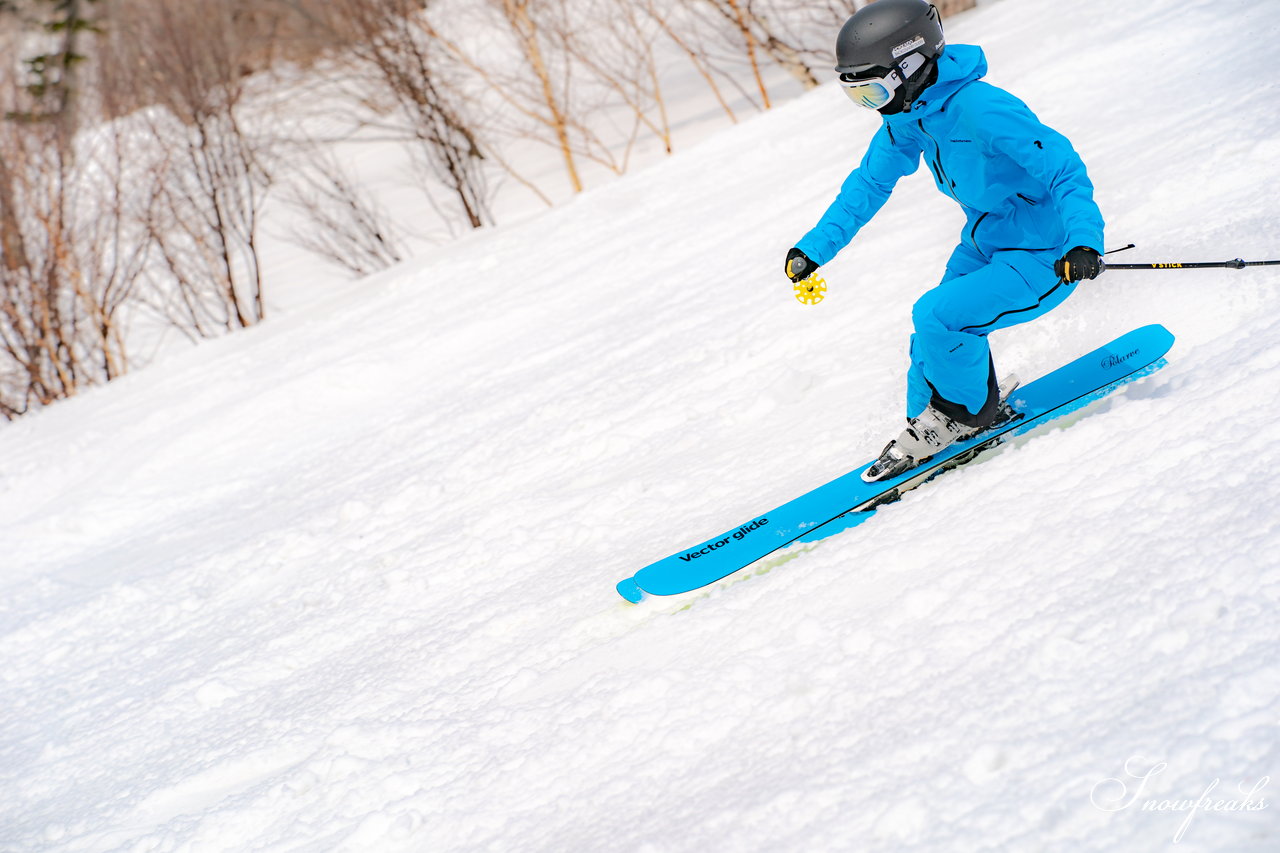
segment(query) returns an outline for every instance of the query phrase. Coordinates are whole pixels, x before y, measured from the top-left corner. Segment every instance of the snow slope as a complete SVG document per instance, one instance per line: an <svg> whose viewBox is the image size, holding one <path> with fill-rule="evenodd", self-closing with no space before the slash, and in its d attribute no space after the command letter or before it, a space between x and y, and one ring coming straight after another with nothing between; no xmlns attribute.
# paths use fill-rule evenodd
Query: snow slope
<svg viewBox="0 0 1280 853"><path fill-rule="evenodd" d="M1280 847L1274 778L1280 768L1280 480L1280 277L1275 270L1110 272L1038 323L993 335L999 366L1032 378L1132 327L1161 321L1179 337L1168 367L1076 421L918 491L865 525L782 564L673 603L628 607L611 588L637 568L859 465L898 426L911 301L937 278L961 221L920 170L825 274L832 292L819 307L799 306L779 272L783 253L819 215L875 126L827 86L662 163L516 226L474 235L330 300L213 343L0 430L0 851L842 850L1269 851ZM952 21L949 38L986 46L995 83L1008 85L1077 144L1097 184L1112 244L1140 243L1133 260L1213 260L1280 256L1280 139L1272 9L1250 0L1154 0L1145 4L1003 0Z"/></svg>

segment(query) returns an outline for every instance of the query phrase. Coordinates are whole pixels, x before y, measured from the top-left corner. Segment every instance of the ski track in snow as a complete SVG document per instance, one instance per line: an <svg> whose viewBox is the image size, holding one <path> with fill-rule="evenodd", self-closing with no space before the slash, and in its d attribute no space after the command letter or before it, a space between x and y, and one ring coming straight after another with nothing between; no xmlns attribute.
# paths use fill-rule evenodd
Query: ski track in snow
<svg viewBox="0 0 1280 853"><path fill-rule="evenodd" d="M798 306L778 272L785 249L816 220L875 126L829 85L664 162L516 226L480 233L259 329L211 343L0 430L0 851L842 850L1140 851L1169 849L1187 813L1140 809L1142 799L1194 800L1217 778L1222 798L1280 771L1280 480L1280 276L1273 269L1107 273L1042 321L992 336L999 367L1032 378L1130 328L1160 321L1179 337L1166 368L1068 422L916 491L860 528L696 594L631 608L611 588L645 564L793 497L863 462L899 421L910 303L939 273L961 222L920 170L825 275L832 289L822 306ZM1073 139L1091 169L1113 246L1137 241L1139 260L1276 257L1280 131L1271 45L1272 10L1247 2L993 2L948 24L950 40L984 44L992 74ZM1269 852L1280 847L1279 807L1192 814L1176 850ZM1104 812L1090 797L1114 800L1126 767L1165 765L1133 807Z"/></svg>

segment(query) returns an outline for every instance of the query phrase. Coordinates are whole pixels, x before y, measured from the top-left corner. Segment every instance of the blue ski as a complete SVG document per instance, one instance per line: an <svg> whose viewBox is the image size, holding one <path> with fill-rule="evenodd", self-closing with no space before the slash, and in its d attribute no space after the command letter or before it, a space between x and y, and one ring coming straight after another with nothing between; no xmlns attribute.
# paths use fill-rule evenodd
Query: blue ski
<svg viewBox="0 0 1280 853"><path fill-rule="evenodd" d="M970 439L949 446L922 465L889 480L867 483L860 476L871 462L772 510L754 517L730 531L655 562L617 584L617 592L629 602L639 602L648 595L665 596L687 592L709 585L792 543L814 541L868 520L877 506L895 499L904 491L945 470L963 464L983 450L1075 410L1163 366L1175 337L1161 325L1150 325L1135 330L1016 390L1009 401L1016 417Z"/></svg>

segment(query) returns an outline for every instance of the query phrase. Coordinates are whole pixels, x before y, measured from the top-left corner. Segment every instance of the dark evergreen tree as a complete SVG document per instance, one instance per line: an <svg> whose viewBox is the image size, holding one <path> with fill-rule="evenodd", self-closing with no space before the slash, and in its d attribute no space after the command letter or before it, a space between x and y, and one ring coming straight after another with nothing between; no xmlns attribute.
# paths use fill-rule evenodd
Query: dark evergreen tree
<svg viewBox="0 0 1280 853"><path fill-rule="evenodd" d="M77 69L87 58L81 51L84 35L101 32L98 22L89 12L101 0L31 0L28 9L33 18L27 23L49 35L48 50L24 60L28 75L27 92L32 96L33 102L28 112L10 117L36 121L57 121L65 131L73 132L76 125L79 88L77 81ZM0 11L22 12L12 0L0 0Z"/></svg>

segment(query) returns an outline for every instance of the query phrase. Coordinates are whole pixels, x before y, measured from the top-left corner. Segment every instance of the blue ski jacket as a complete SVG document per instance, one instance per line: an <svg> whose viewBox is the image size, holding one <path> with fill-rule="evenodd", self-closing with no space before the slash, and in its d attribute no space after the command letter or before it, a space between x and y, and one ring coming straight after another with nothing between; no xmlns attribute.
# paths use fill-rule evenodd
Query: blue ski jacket
<svg viewBox="0 0 1280 853"><path fill-rule="evenodd" d="M1008 92L980 80L988 68L982 48L969 45L948 45L938 62L938 78L905 113L885 116L859 166L845 180L837 197L818 223L796 246L818 265L828 263L881 208L899 179L917 171L922 157L928 162L938 189L958 202L967 217L961 240L990 260L996 252L1012 250L1064 252L1079 245L1103 252L1103 221L1084 165L1066 137L1042 124L1026 105Z"/></svg>

